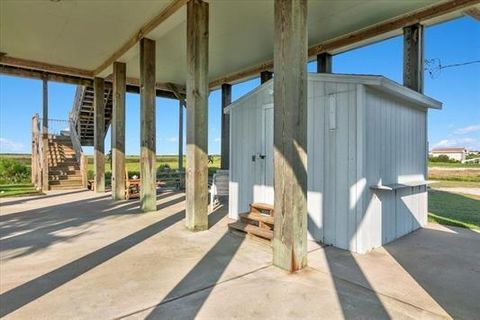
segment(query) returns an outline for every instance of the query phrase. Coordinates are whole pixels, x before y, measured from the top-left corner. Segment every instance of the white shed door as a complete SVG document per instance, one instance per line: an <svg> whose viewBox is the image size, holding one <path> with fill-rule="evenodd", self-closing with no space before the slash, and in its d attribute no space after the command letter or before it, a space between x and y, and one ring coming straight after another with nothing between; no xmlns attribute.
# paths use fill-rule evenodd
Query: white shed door
<svg viewBox="0 0 480 320"><path fill-rule="evenodd" d="M273 107L271 104L260 109L259 119L261 123L259 132L261 133L257 143L258 151L255 157L255 162L256 182L254 188L254 202L259 202L273 205L274 198L273 185L273 176L274 174L273 169L274 165L273 161Z"/></svg>

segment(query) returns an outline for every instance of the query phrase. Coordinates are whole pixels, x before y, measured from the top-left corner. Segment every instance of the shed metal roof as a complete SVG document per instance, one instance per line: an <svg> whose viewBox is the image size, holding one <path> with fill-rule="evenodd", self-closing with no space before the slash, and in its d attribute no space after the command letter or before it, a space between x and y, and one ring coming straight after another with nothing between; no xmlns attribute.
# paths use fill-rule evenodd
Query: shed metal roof
<svg viewBox="0 0 480 320"><path fill-rule="evenodd" d="M342 74L308 73L308 80L317 80L326 82L347 83L362 84L376 89L397 97L400 99L411 102L426 108L441 109L443 104L441 102L403 86L389 79L379 75L364 75ZM223 112L228 113L234 108L242 103L247 99L263 90L270 90L273 95L273 79L254 89L231 104Z"/></svg>

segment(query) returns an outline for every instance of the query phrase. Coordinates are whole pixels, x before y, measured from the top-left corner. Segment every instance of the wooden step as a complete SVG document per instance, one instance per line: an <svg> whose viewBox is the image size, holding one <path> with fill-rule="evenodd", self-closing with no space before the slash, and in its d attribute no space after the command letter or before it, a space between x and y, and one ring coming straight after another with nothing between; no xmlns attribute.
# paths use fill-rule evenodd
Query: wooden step
<svg viewBox="0 0 480 320"><path fill-rule="evenodd" d="M238 221L228 224L229 228L247 233L248 234L263 238L264 239L272 240L273 238L273 231L255 226L250 224L243 223L243 222Z"/></svg>
<svg viewBox="0 0 480 320"><path fill-rule="evenodd" d="M273 216L273 213L274 209L272 205L264 203L251 203L250 206L250 211L253 212L262 213L266 213L272 216Z"/></svg>
<svg viewBox="0 0 480 320"><path fill-rule="evenodd" d="M66 181L64 180L73 181L82 181L82 176L80 175L53 175L49 174L49 181Z"/></svg>
<svg viewBox="0 0 480 320"><path fill-rule="evenodd" d="M49 186L50 190L70 190L79 189L83 189L83 186L81 185L51 185Z"/></svg>
<svg viewBox="0 0 480 320"><path fill-rule="evenodd" d="M79 180L49 180L49 185L52 186L56 185L69 186L82 186L82 181L81 179Z"/></svg>
<svg viewBox="0 0 480 320"><path fill-rule="evenodd" d="M265 215L257 212L251 212L247 213L243 213L239 215L241 219L245 219L254 221L259 222L261 222L272 225L274 224L274 217L269 215Z"/></svg>

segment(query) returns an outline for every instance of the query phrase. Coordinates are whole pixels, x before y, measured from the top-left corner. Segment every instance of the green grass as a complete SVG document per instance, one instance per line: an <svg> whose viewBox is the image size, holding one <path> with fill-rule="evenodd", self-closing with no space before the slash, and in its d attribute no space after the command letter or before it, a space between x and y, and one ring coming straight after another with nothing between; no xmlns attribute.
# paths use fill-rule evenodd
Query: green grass
<svg viewBox="0 0 480 320"><path fill-rule="evenodd" d="M38 195L42 194L42 193L36 190L32 184L11 184L9 185L0 185L0 198L3 197L21 196L34 195Z"/></svg>
<svg viewBox="0 0 480 320"><path fill-rule="evenodd" d="M428 221L446 225L462 227L474 230L480 230L480 197L471 195L457 194L436 190L429 189L429 214Z"/></svg>
<svg viewBox="0 0 480 320"><path fill-rule="evenodd" d="M457 168L480 168L480 163L455 163L437 162L433 162L429 161L428 166L431 167L438 167Z"/></svg>
<svg viewBox="0 0 480 320"><path fill-rule="evenodd" d="M476 181L465 181L445 180L438 180L436 181L429 186L434 189L439 188L459 188L457 187L464 188L480 188L480 182Z"/></svg>
<svg viewBox="0 0 480 320"><path fill-rule="evenodd" d="M178 170L178 158L175 156L171 156L163 155L161 156L157 156L156 166L158 169L161 165L167 165L173 170ZM140 172L140 161L139 156L126 156L126 166L129 172ZM213 162L208 164L210 173L220 168L220 156L214 155L212 158ZM94 170L93 157L89 155L88 160L88 170ZM106 159L105 164L106 162L105 169L106 173L111 171L110 162ZM183 165L185 169L186 160L184 156Z"/></svg>

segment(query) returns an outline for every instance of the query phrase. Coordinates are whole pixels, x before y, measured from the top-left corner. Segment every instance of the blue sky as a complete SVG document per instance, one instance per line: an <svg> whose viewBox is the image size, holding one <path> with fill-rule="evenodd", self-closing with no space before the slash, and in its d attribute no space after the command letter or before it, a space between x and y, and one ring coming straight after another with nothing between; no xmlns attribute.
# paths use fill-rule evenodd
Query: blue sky
<svg viewBox="0 0 480 320"><path fill-rule="evenodd" d="M425 73L425 94L443 102L445 107L441 111L433 110L429 112L429 142L431 147L440 146L465 146L471 149L480 150L480 63L444 69L433 78ZM29 153L31 140L31 118L34 113L42 113L42 85L40 81L6 76L0 76L0 153ZM470 18L463 18L427 28L425 35L425 59L438 59L444 65L480 60L480 23ZM385 41L334 56L333 71L337 73L380 74L400 83L402 83L402 37L397 37ZM176 154L178 147L178 101L169 99L157 98L157 154ZM49 118L66 119L72 106L76 86L50 82L49 87ZM127 93L126 148L127 154L139 154L140 134L139 95ZM220 150L220 91L211 92L209 99L209 154L218 154ZM259 85L259 78L233 86L233 99L236 99ZM107 151L110 150L110 132L105 141ZM309 63L309 71L315 71L315 63ZM85 148L86 153L91 153L93 148Z"/></svg>

